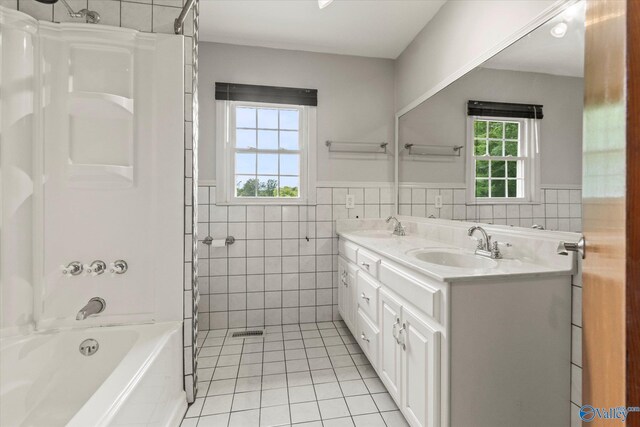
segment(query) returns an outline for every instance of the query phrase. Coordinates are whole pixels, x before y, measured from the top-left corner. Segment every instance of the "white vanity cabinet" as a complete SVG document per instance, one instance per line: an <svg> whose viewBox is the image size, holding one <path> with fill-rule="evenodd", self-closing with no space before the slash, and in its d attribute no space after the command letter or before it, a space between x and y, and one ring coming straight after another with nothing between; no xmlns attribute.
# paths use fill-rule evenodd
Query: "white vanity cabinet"
<svg viewBox="0 0 640 427"><path fill-rule="evenodd" d="M341 255L339 259L339 312L394 399L412 426L433 427L440 425L440 332L428 314L414 308L411 303L377 280L379 275L389 275L388 266L383 266L381 258L361 248L356 248L355 265L351 251L346 254L351 260ZM434 314L433 295L440 292L429 288L424 299L426 309L429 314ZM411 288L410 279L404 277L398 280L402 288ZM349 241L342 248L353 249ZM354 290L353 281L354 277L356 286ZM352 318L355 312L355 323Z"/></svg>
<svg viewBox="0 0 640 427"><path fill-rule="evenodd" d="M366 247L340 236L339 247L339 312L411 427L485 427L554 425L569 426L571 277L568 273L484 278L480 275L464 281L439 281L408 262L401 263L384 255L384 248L372 244Z"/></svg>

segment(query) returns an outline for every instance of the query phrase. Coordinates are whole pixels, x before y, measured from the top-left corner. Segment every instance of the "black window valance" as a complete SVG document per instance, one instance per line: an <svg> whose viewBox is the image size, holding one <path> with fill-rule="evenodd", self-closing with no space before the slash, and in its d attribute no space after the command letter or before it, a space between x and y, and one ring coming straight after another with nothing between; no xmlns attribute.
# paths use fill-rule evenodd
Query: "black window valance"
<svg viewBox="0 0 640 427"><path fill-rule="evenodd" d="M538 119L543 119L543 106L535 104L526 104L482 101L470 100L468 102L468 116L483 116L504 117Z"/></svg>
<svg viewBox="0 0 640 427"><path fill-rule="evenodd" d="M216 82L215 89L215 100L222 100L258 102L312 106L317 106L317 90L313 89L282 87L252 85Z"/></svg>

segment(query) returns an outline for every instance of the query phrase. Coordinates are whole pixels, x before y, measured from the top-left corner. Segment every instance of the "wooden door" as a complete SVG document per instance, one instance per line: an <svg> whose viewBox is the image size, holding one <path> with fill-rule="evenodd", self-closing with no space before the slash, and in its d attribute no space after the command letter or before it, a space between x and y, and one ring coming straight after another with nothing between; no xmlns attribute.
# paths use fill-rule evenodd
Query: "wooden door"
<svg viewBox="0 0 640 427"><path fill-rule="evenodd" d="M640 60L640 2L633 0L589 0L587 4L586 31L584 139L583 172L583 225L587 248L583 268L583 403L598 408L628 406L640 406L640 208ZM640 426L640 413L630 414L626 426ZM587 426L612 425L612 421L595 417ZM616 425L624 425L616 419Z"/></svg>

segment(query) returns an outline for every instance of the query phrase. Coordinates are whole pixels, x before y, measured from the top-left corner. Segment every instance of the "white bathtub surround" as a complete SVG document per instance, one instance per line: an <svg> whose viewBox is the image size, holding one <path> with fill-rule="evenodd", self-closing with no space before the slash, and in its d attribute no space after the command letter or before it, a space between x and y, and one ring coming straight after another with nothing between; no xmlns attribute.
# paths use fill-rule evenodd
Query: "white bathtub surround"
<svg viewBox="0 0 640 427"><path fill-rule="evenodd" d="M501 248L503 259L474 257L476 241L469 239L467 231L474 223L399 217L408 230L405 237L392 236L391 227L380 220L338 221L339 245L340 313L401 410L412 426L449 425L453 426L538 425L568 424L570 417L568 404L571 372L567 363L571 349L571 276L577 273L575 253L562 257L555 252L560 241L577 241L580 236L576 234L496 226L484 226L494 241L512 244ZM517 402L533 401L545 408L544 415L535 408L522 408ZM440 264L452 252L452 259L467 265ZM426 254L443 256L427 262Z"/></svg>
<svg viewBox="0 0 640 427"><path fill-rule="evenodd" d="M197 185L197 178L192 173L192 165L197 165L197 141L194 137L194 129L197 133L197 127L191 126L198 108L190 108L198 99L193 97L194 87L192 83L194 67L197 42L194 33L196 17L194 13L200 0L196 0L196 4L185 20L183 33L184 53L184 102L186 107L184 113L184 136L177 139L184 150L184 156L178 156L173 159L181 162L184 157L185 172L180 181L184 182L184 263L184 298L190 299L193 283L196 279L193 270L193 254L192 249L193 231L190 225L198 222L192 221L193 209L193 192L194 177ZM100 27L113 26L133 29L142 32L174 34L173 25L182 8L182 1L142 2L122 0L96 1L92 0L88 3L82 0L73 4L76 9L88 7L101 15ZM3 1L1 7L18 10L39 20L57 22L70 21L77 22L82 20L69 18L68 13L60 1L55 5L42 4L33 0L23 1L9 0ZM185 364L187 391L194 382L190 373L193 369L191 361ZM185 315L185 321L189 324L184 336L188 336L194 320L189 311ZM185 350L193 353L193 342L186 341ZM0 333L8 332L3 329ZM29 68L21 67L25 71ZM23 229L22 236L26 235Z"/></svg>
<svg viewBox="0 0 640 427"><path fill-rule="evenodd" d="M177 285L182 281L183 199L181 183L185 166L174 158L182 156L182 148L174 142L183 138L183 40L177 36L140 33L131 29L103 26L38 22L38 32L41 42L39 67L49 67L36 91L46 92L50 97L33 119L42 133L42 139L36 139L34 145L43 150L43 170L37 171L46 175L36 214L43 222L35 227L42 240L37 240L33 252L43 259L35 295L35 319L37 329L177 320L182 317L181 290ZM78 322L75 315L91 298L97 296L106 300L105 312ZM77 260L84 265L84 274L75 276L64 275L61 267ZM125 260L129 268L122 274L109 274L109 265L117 260ZM97 261L105 262L106 271L89 273L89 269Z"/></svg>
<svg viewBox="0 0 640 427"><path fill-rule="evenodd" d="M28 255L16 251L21 269L31 262L39 268L29 268L29 275L20 274L24 283L31 281L31 299L13 298L15 286L2 279L2 313L7 313L6 304L30 307L19 320L40 330L34 335L11 338L32 343L60 328L76 328L83 332L89 326L173 321L171 338L165 339L170 357L158 355L155 369L150 346L154 338L144 332L124 350L122 362L106 363L98 376L79 379L104 397L82 417L79 413L77 425L96 425L96 415L118 402L123 404L115 418L104 425L127 423L135 416L150 417L143 422L157 425L178 420L185 405L181 339L183 269L191 260L191 254L183 250L186 220L183 215L191 215L191 208L184 209L185 192L185 154L191 155L191 137L186 138L185 117L190 123L190 86L183 83L184 72L191 79L191 55L184 52L185 44L191 48L191 37L142 33L132 29L71 23L53 24L36 20L26 14L0 7L3 57L2 88L24 107L2 106L16 115L3 114L2 132L4 149L5 135L20 136L20 147L27 147L26 164L3 154L3 173L11 169L31 175L31 187L19 186L25 202L16 213L17 223L31 231L20 233L20 240L31 244ZM71 417L92 394L82 386L69 402L59 400L71 386L61 378L55 391L36 386L44 395L41 409L50 403ZM99 259L107 266L123 258L129 267L125 274L63 275L61 266L77 260L86 268ZM59 19L58 8L30 1L21 3L2 2L45 20ZM107 308L98 315L77 322L76 313L96 295L105 299ZM139 395L171 378L166 394L152 393L163 399L153 403L172 413L149 407ZM96 358L119 345L118 327L97 330L106 337ZM171 7L158 14L157 29L161 29L160 18L171 26L181 7ZM21 81L11 81L6 66L22 66ZM10 330L3 316L1 334L10 336L28 329ZM99 3L100 12L120 8L121 2ZM21 25L32 40L16 38L15 25ZM46 72L25 81L29 66ZM15 244L6 238L3 217L2 251ZM43 411L25 415L46 419L56 414ZM143 374L148 378L132 388L131 379ZM3 397L8 392L5 373L1 376ZM63 354L54 361L60 364L73 359ZM2 361L11 349L3 340ZM3 257L0 269L4 274L8 260ZM55 367L49 366L45 375L55 374ZM77 351L80 342L74 342L69 351ZM66 345L67 341L55 339L54 345ZM33 128L33 133L15 131ZM19 54L10 52L14 43ZM126 363L128 372L118 371ZM134 353L144 355L130 359Z"/></svg>
<svg viewBox="0 0 640 427"><path fill-rule="evenodd" d="M0 343L1 358L0 373L2 384L0 395L0 424L4 426L27 425L68 426L119 426L137 424L172 427L178 424L186 408L182 378L181 322L144 325L62 330L42 332L2 339ZM79 344L87 338L94 338L99 344L98 352L90 356L85 356L79 352Z"/></svg>

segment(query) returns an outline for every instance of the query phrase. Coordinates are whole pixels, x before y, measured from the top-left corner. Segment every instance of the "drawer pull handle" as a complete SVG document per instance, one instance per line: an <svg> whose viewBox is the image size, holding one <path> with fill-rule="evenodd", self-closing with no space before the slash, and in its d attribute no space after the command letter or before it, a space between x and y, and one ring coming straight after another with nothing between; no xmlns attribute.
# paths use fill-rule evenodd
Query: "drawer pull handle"
<svg viewBox="0 0 640 427"><path fill-rule="evenodd" d="M370 342L370 339L365 336L364 332L362 332L361 337L362 340L368 342Z"/></svg>
<svg viewBox="0 0 640 427"><path fill-rule="evenodd" d="M396 318L396 320L392 327L392 334L393 338L396 340L397 344L398 342L399 344L398 339L396 332L396 324L397 326L400 322L400 319L398 318Z"/></svg>
<svg viewBox="0 0 640 427"><path fill-rule="evenodd" d="M361 262L361 265L368 269L370 268L370 264L363 262Z"/></svg>
<svg viewBox="0 0 640 427"><path fill-rule="evenodd" d="M370 302L370 297L367 297L365 293L364 292L361 294L361 298L367 301L368 302Z"/></svg>
<svg viewBox="0 0 640 427"><path fill-rule="evenodd" d="M396 339L397 343L397 344L401 346L403 350L406 350L406 346L403 338L401 343L400 338L402 337L402 333L406 328L406 324L404 323L403 322L402 326L398 332L398 335Z"/></svg>

